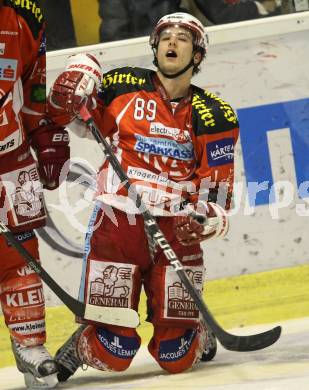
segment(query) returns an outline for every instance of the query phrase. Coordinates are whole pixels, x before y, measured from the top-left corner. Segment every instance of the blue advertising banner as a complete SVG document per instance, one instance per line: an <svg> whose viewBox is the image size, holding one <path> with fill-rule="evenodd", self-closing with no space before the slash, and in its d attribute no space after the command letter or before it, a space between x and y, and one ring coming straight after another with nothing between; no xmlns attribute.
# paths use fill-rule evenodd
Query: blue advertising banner
<svg viewBox="0 0 309 390"><path fill-rule="evenodd" d="M243 155L244 165L247 184L251 182L263 183L264 190L250 194L250 184L249 187L249 202L251 206L268 204L276 201L271 194L271 188L274 183L270 158L269 146L267 139L267 133L273 131L288 128L290 131L291 143L296 172L295 173L298 189L302 183L309 181L309 98L241 109L237 111L240 124L240 137ZM309 198L309 193L303 189L307 186L302 186L298 194L300 198Z"/></svg>

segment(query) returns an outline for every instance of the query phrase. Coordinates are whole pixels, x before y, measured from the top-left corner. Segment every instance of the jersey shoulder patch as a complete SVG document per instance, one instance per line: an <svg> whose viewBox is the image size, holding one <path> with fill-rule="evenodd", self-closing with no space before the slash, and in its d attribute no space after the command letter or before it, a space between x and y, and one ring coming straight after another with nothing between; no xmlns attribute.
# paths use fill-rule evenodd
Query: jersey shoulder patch
<svg viewBox="0 0 309 390"><path fill-rule="evenodd" d="M192 118L194 131L197 136L205 134L214 134L231 130L239 127L237 115L230 105L218 96L206 90L193 86L192 109Z"/></svg>
<svg viewBox="0 0 309 390"><path fill-rule="evenodd" d="M7 5L11 6L26 22L33 35L34 39L37 39L42 28L44 21L44 17L41 8L39 4L36 0L7 0Z"/></svg>
<svg viewBox="0 0 309 390"><path fill-rule="evenodd" d="M133 67L124 67L120 68L114 69L104 74L99 93L99 98L103 100L105 105L108 105L117 97L124 94L135 92L143 90L150 92L156 90L152 80L152 76L155 72L148 69Z"/></svg>

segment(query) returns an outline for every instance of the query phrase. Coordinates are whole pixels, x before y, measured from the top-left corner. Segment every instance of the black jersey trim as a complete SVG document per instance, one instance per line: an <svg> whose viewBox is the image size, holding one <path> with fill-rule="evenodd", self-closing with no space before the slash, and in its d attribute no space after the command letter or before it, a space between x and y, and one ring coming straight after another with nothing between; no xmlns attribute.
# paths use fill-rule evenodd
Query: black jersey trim
<svg viewBox="0 0 309 390"><path fill-rule="evenodd" d="M34 39L37 39L42 28L44 22L44 18L41 7L40 7L38 2L34 0L6 0L5 5L10 6L15 9L18 14L23 17L23 18L27 23L33 35Z"/></svg>
<svg viewBox="0 0 309 390"><path fill-rule="evenodd" d="M193 86L192 109L192 118L194 131L197 136L205 134L215 134L231 130L239 127L237 116L235 112L229 104L214 94L206 90Z"/></svg>
<svg viewBox="0 0 309 390"><path fill-rule="evenodd" d="M150 92L155 91L155 87L153 82L152 77L155 72L150 70L136 67L125 67L121 68L114 69L109 72L105 73L101 85L99 93L99 98L103 100L105 105L108 106L115 98L124 94L135 92L143 90Z"/></svg>

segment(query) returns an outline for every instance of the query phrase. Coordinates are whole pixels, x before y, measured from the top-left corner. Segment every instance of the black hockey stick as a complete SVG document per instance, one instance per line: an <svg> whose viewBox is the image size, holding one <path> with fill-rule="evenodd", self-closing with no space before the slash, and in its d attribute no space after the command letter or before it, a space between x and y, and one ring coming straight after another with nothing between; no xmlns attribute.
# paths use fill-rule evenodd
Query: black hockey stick
<svg viewBox="0 0 309 390"><path fill-rule="evenodd" d="M103 307L89 304L85 304L75 299L63 290L26 249L18 241L10 230L0 221L0 232L7 240L20 254L25 260L32 270L39 274L41 278L67 307L77 316L85 319L97 322L110 324L114 325L134 328L138 326L139 322L138 313L132 309L126 308Z"/></svg>
<svg viewBox="0 0 309 390"><path fill-rule="evenodd" d="M165 238L155 219L147 209L140 196L137 192L134 185L130 181L113 152L111 147L101 134L91 115L84 105L80 111L80 115L88 126L96 140L102 149L122 183L127 189L130 197L136 202L136 206L141 212L146 226L151 236L163 251L167 259L174 269L200 311L205 322L209 325L224 348L235 351L253 351L265 348L276 342L280 336L282 327L278 326L268 331L259 334L246 336L239 336L228 333L220 326L213 316L197 291L189 279L181 263L173 250Z"/></svg>

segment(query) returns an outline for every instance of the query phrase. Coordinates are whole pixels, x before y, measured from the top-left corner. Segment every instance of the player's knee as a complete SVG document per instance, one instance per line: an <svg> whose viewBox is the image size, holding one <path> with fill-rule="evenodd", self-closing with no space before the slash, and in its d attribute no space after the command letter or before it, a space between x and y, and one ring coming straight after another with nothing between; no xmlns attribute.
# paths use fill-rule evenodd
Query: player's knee
<svg viewBox="0 0 309 390"><path fill-rule="evenodd" d="M159 339L153 338L147 348L157 361L161 368L173 374L180 373L192 367L196 360L199 347L199 338L196 329L184 329L182 334L177 337L166 339Z"/></svg>
<svg viewBox="0 0 309 390"><path fill-rule="evenodd" d="M140 346L141 339L134 329L105 325L107 326L101 327L89 326L85 329L80 338L78 344L78 353L83 363L100 370L123 371L127 369L130 365Z"/></svg>

